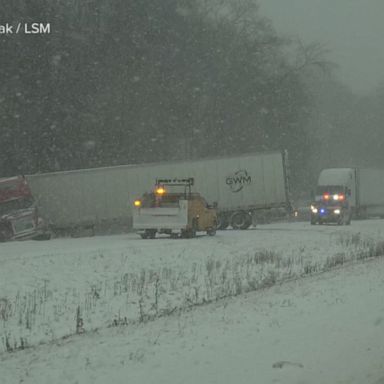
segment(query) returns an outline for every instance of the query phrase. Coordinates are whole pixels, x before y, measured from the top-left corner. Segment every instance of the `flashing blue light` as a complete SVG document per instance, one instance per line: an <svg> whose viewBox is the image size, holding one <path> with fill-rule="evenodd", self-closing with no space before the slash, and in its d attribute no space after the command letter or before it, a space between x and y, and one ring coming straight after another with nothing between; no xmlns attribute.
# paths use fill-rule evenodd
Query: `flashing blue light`
<svg viewBox="0 0 384 384"><path fill-rule="evenodd" d="M320 210L320 214L325 214L326 212L324 208L321 208Z"/></svg>

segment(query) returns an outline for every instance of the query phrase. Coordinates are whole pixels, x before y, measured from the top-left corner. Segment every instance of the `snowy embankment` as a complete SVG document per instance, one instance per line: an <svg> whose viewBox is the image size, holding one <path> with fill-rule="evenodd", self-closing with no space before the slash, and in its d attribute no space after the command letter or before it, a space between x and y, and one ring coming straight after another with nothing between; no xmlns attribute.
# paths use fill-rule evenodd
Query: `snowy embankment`
<svg viewBox="0 0 384 384"><path fill-rule="evenodd" d="M102 384L106 383L123 384L193 384L198 383L221 384L247 384L251 383L270 384L384 384L384 258L379 258L363 263L353 263L323 274L300 279L228 299L224 299L212 304L177 313L151 322L122 327L103 329L16 353L0 353L0 375L2 384L22 383L27 384Z"/></svg>
<svg viewBox="0 0 384 384"><path fill-rule="evenodd" d="M166 238L154 240L142 240L133 235L112 236L76 239L57 239L47 242L28 242L2 244L0 250L0 323L1 351L10 351L58 339L67 336L110 326L142 322L194 306L265 287L286 280L328 270L346 262L382 255L384 251L383 239L384 221L354 222L351 227L333 227L329 226L313 227L306 223L287 223L261 226L255 230L218 232L217 237L203 237L187 240L173 240Z"/></svg>

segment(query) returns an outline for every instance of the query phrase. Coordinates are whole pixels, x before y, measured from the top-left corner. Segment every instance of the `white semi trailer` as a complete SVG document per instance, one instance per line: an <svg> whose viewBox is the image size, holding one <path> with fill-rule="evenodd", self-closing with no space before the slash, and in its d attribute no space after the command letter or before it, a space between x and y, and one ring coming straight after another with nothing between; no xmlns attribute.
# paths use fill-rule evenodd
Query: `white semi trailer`
<svg viewBox="0 0 384 384"><path fill-rule="evenodd" d="M152 188L157 178L194 178L194 189L203 195L209 203L217 203L219 215L219 228L223 229L230 225L237 229L247 229L257 217L279 212L286 214L291 207L289 196L288 177L286 162L286 153L278 152L265 152L230 157L183 161L119 166L39 174L27 176L28 182L44 216L49 218L53 229L71 229L92 226L99 228L107 228L113 226L130 228L132 219L132 206L135 199Z"/></svg>
<svg viewBox="0 0 384 384"><path fill-rule="evenodd" d="M320 199L328 194L331 197L336 194L344 195L347 202L352 211L352 215L357 218L378 217L384 217L384 169L348 168L332 168L322 170L319 176L316 194L316 199Z"/></svg>

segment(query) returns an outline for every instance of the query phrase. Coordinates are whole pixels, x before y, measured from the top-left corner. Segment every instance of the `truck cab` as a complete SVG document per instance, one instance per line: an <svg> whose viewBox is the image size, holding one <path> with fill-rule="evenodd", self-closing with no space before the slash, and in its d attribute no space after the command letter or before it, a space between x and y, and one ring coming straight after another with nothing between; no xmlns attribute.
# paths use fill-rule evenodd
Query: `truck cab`
<svg viewBox="0 0 384 384"><path fill-rule="evenodd" d="M319 176L316 192L311 205L311 224L335 223L341 225L350 225L352 216L356 203L356 179L355 170L351 168L334 168L332 169L326 169L322 170Z"/></svg>
<svg viewBox="0 0 384 384"><path fill-rule="evenodd" d="M47 239L51 237L47 230L43 220L39 215L33 196L25 178L21 176L5 178L0 179L0 242L12 240L35 239Z"/></svg>
<svg viewBox="0 0 384 384"><path fill-rule="evenodd" d="M143 194L141 198L134 201L133 224L133 228L140 234L142 238L155 238L157 234L167 234L173 237L191 238L196 236L196 232L205 232L211 236L216 233L217 221L216 205L209 205L206 201L199 193L190 191L193 184L193 178L186 179L157 179L155 189L151 192Z"/></svg>
<svg viewBox="0 0 384 384"><path fill-rule="evenodd" d="M311 224L335 223L339 225L347 225L351 224L352 212L347 196L348 192L347 189L340 186L323 186L325 187L318 188L315 200L311 205Z"/></svg>

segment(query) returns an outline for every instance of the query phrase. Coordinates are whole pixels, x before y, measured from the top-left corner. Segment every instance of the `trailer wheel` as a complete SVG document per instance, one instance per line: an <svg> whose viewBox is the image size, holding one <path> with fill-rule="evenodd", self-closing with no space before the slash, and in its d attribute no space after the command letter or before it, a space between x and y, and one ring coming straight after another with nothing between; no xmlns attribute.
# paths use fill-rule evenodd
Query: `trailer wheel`
<svg viewBox="0 0 384 384"><path fill-rule="evenodd" d="M252 218L247 212L241 211L237 211L232 215L231 220L231 225L233 229L239 229L244 230L248 228L252 223Z"/></svg>

